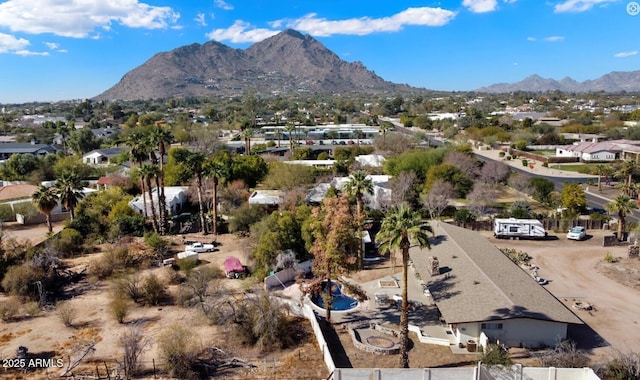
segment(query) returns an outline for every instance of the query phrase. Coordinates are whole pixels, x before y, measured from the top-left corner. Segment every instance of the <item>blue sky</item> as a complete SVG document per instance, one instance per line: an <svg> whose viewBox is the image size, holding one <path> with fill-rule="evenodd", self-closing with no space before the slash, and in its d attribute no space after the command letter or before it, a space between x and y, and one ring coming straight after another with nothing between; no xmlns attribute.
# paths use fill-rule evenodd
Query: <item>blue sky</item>
<svg viewBox="0 0 640 380"><path fill-rule="evenodd" d="M289 27L313 36L347 62L359 61L386 80L437 90L471 90L494 83L518 81L532 74L558 79L568 76L580 81L596 78L611 71L640 71L640 15L632 16L628 11L630 0L459 0L451 1L269 0L0 0L0 104L88 98L98 95L118 82L125 73L140 65L157 53L190 44L215 40L241 50Z"/></svg>

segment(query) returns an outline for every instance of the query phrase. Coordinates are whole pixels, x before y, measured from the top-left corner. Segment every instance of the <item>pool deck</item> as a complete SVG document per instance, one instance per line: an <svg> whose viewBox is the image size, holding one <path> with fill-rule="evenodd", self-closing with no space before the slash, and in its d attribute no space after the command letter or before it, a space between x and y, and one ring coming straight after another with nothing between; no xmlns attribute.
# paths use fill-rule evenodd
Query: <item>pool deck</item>
<svg viewBox="0 0 640 380"><path fill-rule="evenodd" d="M358 283L348 278L343 279L357 284L367 293L368 299L353 309L344 311L332 310L331 315L332 322L336 325L353 325L365 322L390 326L399 325L400 318L399 303L401 299L401 272L363 283ZM414 306L409 313L409 323L419 327L423 336L436 338L451 341L449 346L454 354L470 354L466 349L460 349L455 343L455 337L450 331L448 327L440 318L440 314L434 302L429 293L424 291L423 283L416 275L415 269L410 264L408 275L408 299ZM280 291L283 296L297 300L302 300L302 293L296 283ZM320 316L324 316L325 310L320 308L308 299L304 297L303 302L309 304ZM392 286L395 282L396 286Z"/></svg>

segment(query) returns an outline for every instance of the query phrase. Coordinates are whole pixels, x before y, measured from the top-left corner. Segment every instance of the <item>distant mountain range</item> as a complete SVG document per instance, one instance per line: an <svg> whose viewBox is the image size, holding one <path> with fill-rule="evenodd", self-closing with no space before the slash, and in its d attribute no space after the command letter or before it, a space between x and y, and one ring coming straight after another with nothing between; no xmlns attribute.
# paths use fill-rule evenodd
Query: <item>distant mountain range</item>
<svg viewBox="0 0 640 380"><path fill-rule="evenodd" d="M409 92L419 90L406 85L395 84L384 80L368 69L360 62L349 63L341 59L313 37L292 30L287 30L244 49L235 49L215 41L179 47L171 51L158 53L143 64L126 73L116 85L93 99L98 100L136 100L158 98L241 94L248 88L260 93L283 93L302 92L325 93L364 93Z"/></svg>
<svg viewBox="0 0 640 380"><path fill-rule="evenodd" d="M549 92L556 91L572 93L599 92L601 91L613 93L630 92L640 92L640 69L639 71L623 72L612 72L602 76L594 80L587 80L583 82L579 82L571 78L567 77L559 81L534 75L529 76L521 81L513 83L503 83L495 84L477 89L476 92L497 93L507 93L520 91L533 92Z"/></svg>

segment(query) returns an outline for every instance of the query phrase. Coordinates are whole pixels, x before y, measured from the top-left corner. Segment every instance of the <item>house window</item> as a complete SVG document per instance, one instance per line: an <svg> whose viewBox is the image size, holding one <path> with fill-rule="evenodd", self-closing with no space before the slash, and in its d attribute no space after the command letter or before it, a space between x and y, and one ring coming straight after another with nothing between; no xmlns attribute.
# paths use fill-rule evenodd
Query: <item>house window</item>
<svg viewBox="0 0 640 380"><path fill-rule="evenodd" d="M481 329L486 330L502 330L503 328L503 323L482 323L481 325Z"/></svg>

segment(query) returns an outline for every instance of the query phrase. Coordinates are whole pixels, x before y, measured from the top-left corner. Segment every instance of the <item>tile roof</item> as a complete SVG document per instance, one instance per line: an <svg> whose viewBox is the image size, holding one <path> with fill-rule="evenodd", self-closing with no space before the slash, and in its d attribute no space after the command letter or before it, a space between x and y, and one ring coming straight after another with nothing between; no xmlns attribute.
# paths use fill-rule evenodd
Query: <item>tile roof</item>
<svg viewBox="0 0 640 380"><path fill-rule="evenodd" d="M444 319L449 323L458 323L517 318L528 318L578 324L584 323L564 305L542 286L538 285L531 276L507 257L495 246L485 238L476 232L445 223L431 221L431 225L435 234L431 244L431 250L422 250L418 247L413 247L410 251L410 256L423 280L428 282L429 289ZM432 277L428 269L428 256L438 257L441 272L448 272Z"/></svg>

